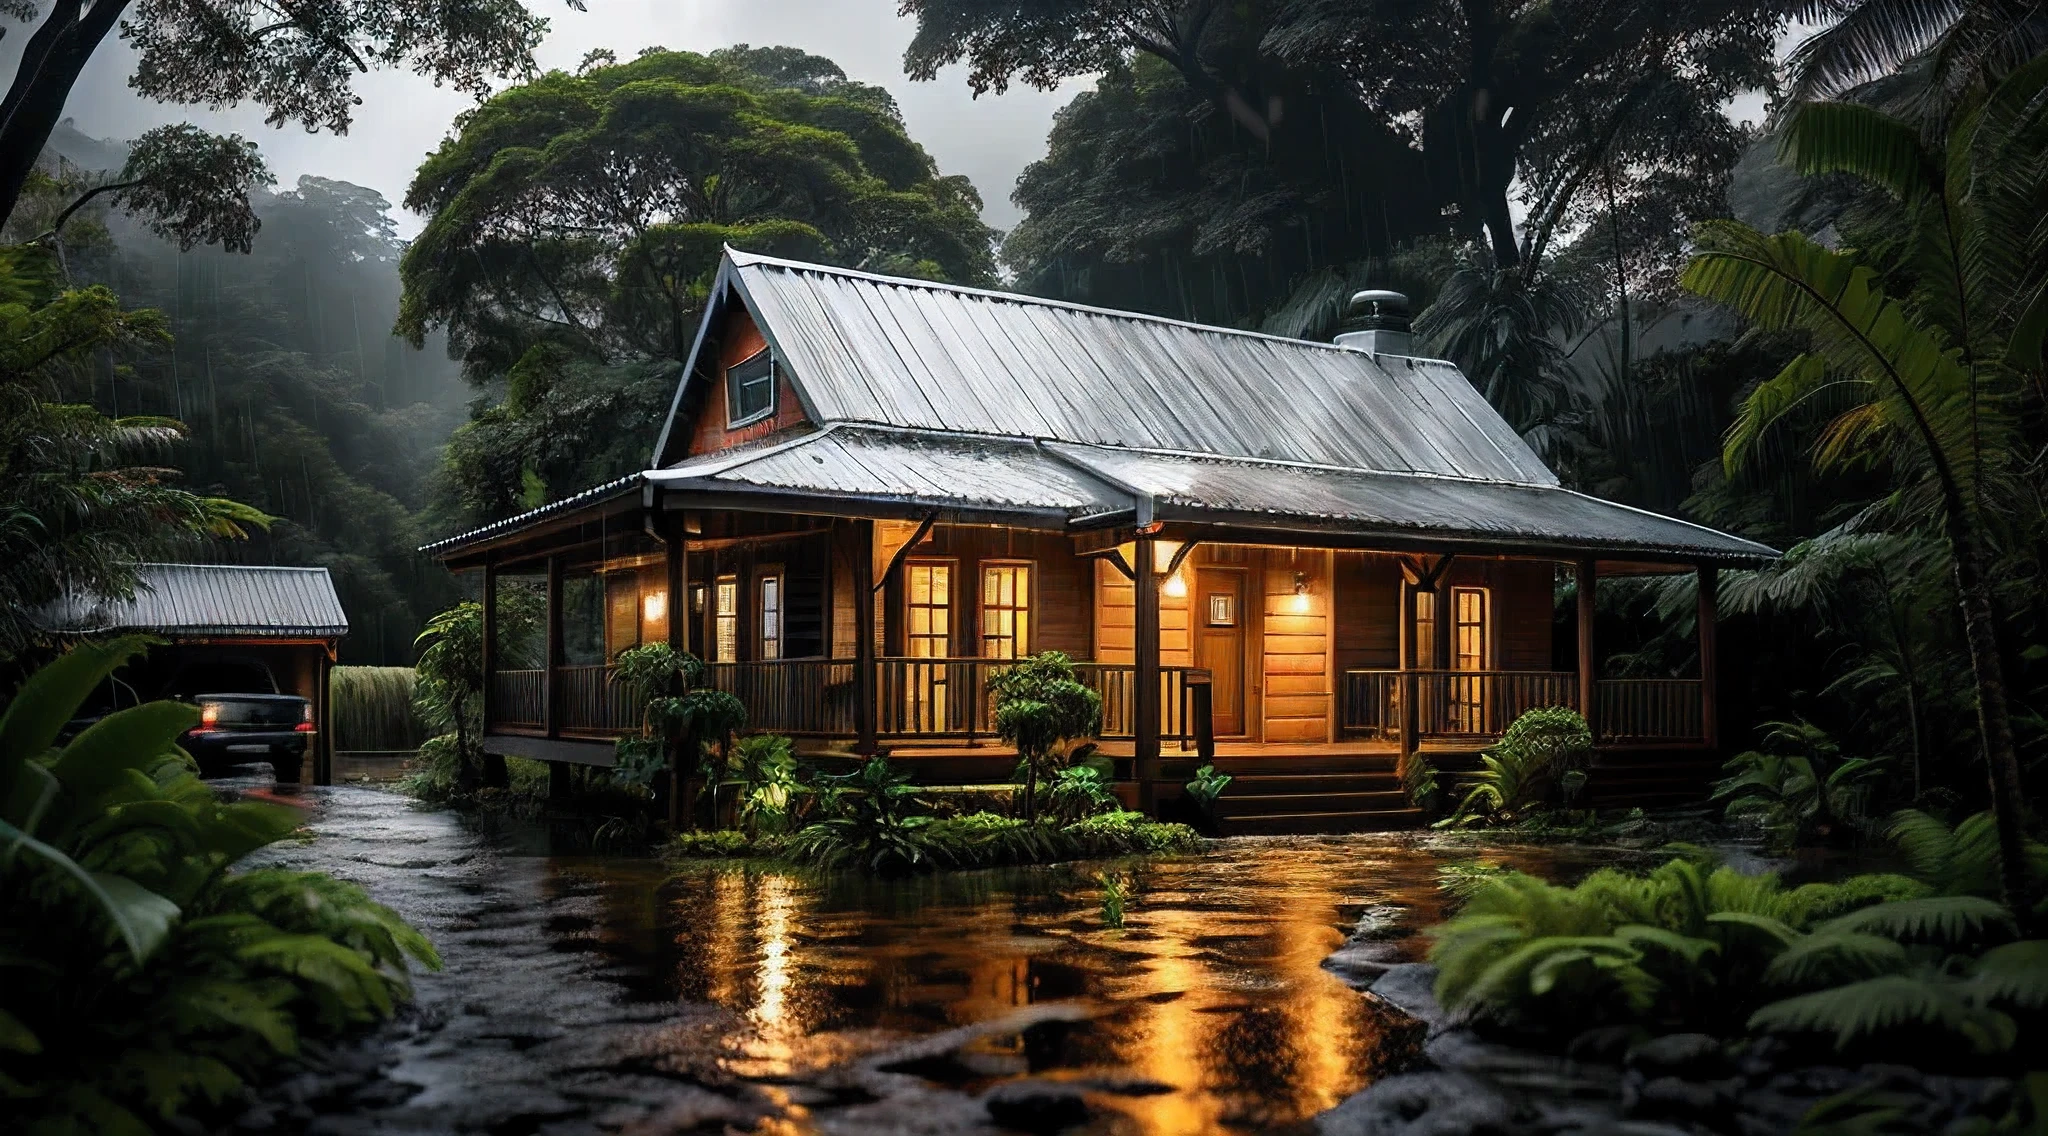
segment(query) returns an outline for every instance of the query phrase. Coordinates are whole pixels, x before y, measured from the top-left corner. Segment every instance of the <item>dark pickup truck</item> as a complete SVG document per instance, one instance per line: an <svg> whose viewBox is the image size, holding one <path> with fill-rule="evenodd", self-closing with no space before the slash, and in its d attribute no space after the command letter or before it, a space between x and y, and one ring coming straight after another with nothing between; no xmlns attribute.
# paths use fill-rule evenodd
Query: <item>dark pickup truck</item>
<svg viewBox="0 0 2048 1136"><path fill-rule="evenodd" d="M202 714L200 724L182 736L180 743L207 773L242 763L263 760L281 768L289 765L295 770L315 729L309 701L296 695L281 694L268 667L255 660L231 659L186 665L178 670L164 688L161 697L196 705Z"/></svg>

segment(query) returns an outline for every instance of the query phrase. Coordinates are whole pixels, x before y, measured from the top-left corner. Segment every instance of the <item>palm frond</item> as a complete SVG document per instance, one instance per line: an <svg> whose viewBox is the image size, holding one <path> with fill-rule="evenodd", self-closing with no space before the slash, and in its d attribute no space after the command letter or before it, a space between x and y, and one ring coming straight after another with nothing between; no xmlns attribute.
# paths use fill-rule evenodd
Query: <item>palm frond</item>
<svg viewBox="0 0 2048 1136"><path fill-rule="evenodd" d="M1830 986L1903 972L1909 963L1906 948L1894 940L1877 935L1859 932L1816 933L1802 937L1772 959L1765 972L1765 980L1775 985L1798 987Z"/></svg>
<svg viewBox="0 0 2048 1136"><path fill-rule="evenodd" d="M2010 935L2015 924L2012 915L2003 905L1981 897L1952 895L1925 897L1870 906L1827 921L1815 930L1817 934L1858 932L1882 935L1904 943L1925 943L1956 947L1994 935Z"/></svg>
<svg viewBox="0 0 2048 1136"><path fill-rule="evenodd" d="M1895 1030L1939 1030L1966 1040L1977 1053L1999 1053L2011 1049L2017 1033L2011 1018L1999 1012L1974 1006L1964 998L1961 983L1901 975L1886 975L1770 1003L1756 1011L1748 1020L1749 1029L1777 1033L1831 1033L1836 1048L1841 1051L1864 1039Z"/></svg>

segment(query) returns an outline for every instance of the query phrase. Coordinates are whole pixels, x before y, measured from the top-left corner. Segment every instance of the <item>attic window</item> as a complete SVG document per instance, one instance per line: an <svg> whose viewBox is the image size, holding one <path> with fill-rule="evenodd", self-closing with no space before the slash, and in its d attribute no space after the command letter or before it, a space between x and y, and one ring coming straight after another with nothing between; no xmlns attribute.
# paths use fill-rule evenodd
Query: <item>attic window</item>
<svg viewBox="0 0 2048 1136"><path fill-rule="evenodd" d="M753 355L727 369L728 428L737 428L766 418L774 412L777 397L775 369L771 351L765 347Z"/></svg>

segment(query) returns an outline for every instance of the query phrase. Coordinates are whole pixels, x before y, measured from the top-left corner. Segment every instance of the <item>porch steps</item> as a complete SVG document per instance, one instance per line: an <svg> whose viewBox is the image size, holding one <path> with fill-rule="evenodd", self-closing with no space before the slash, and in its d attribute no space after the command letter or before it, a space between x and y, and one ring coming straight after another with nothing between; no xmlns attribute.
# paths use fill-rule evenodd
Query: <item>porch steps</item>
<svg viewBox="0 0 2048 1136"><path fill-rule="evenodd" d="M1425 818L1411 806L1396 774L1396 755L1385 753L1336 753L1332 754L1273 756L1251 755L1217 757L1215 766L1233 778L1216 804L1218 828L1225 835L1279 835L1387 831L1418 826Z"/></svg>
<svg viewBox="0 0 2048 1136"><path fill-rule="evenodd" d="M1404 808L1397 810L1350 812L1318 812L1241 817L1220 820L1220 828L1224 836L1271 835L1312 835L1396 831L1422 827L1427 818L1419 810Z"/></svg>

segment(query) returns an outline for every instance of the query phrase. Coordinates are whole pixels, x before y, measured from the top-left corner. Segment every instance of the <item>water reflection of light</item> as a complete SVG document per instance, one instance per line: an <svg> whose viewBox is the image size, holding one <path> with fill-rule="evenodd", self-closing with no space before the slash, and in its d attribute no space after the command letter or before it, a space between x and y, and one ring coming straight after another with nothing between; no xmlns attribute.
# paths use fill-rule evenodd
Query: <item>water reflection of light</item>
<svg viewBox="0 0 2048 1136"><path fill-rule="evenodd" d="M783 1024L786 998L792 979L790 935L793 927L796 902L787 876L770 875L763 878L757 903L759 932L761 939L760 958L756 968L756 980L760 996L751 1016L766 1031L773 1031Z"/></svg>

